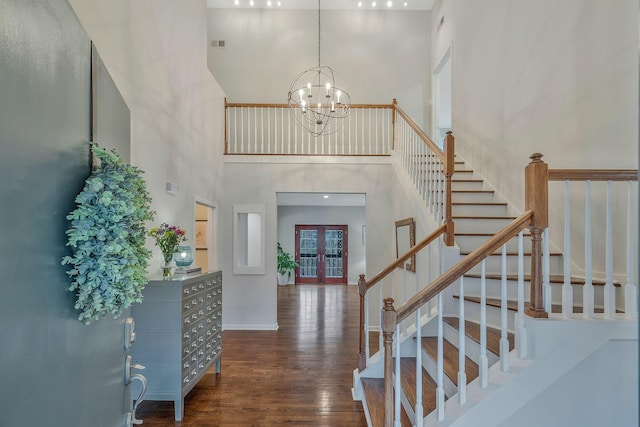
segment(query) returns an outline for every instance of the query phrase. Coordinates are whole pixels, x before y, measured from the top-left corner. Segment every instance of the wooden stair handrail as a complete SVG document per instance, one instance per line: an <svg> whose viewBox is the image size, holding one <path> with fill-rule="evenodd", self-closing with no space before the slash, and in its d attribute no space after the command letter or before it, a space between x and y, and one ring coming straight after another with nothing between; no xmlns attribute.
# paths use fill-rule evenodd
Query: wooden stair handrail
<svg viewBox="0 0 640 427"><path fill-rule="evenodd" d="M250 108L289 108L289 105L285 103L226 103L226 107L231 108L241 108L245 107ZM380 109L393 109L395 105L391 104L350 104L349 108L357 108Z"/></svg>
<svg viewBox="0 0 640 427"><path fill-rule="evenodd" d="M442 225L422 240L407 251L406 253L399 257L383 270L374 276L371 280L367 281L367 291L377 284L381 280L396 269L401 266L414 255L418 253L419 251L432 242L446 231L446 225Z"/></svg>
<svg viewBox="0 0 640 427"><path fill-rule="evenodd" d="M360 372L366 368L365 337L365 299L367 291L385 277L403 264L414 255L432 242L437 238L445 233L447 226L448 225L444 224L438 228L411 248L404 254L398 258L379 273L373 277L371 281L367 282L364 274L360 274L358 283L360 300L359 305L360 314L359 323L360 330L359 337L358 368Z"/></svg>
<svg viewBox="0 0 640 427"><path fill-rule="evenodd" d="M399 114L407 123L410 127L424 142L428 146L430 150L434 152L442 162L446 164L447 159L445 153L440 150L440 149L427 135L401 108L394 104L393 106L397 114Z"/></svg>
<svg viewBox="0 0 640 427"><path fill-rule="evenodd" d="M483 244L453 266L446 272L436 279L415 295L408 300L396 310L398 323L405 319L416 310L445 289L453 283L469 270L478 264L484 259L530 225L533 217L533 211L528 210Z"/></svg>
<svg viewBox="0 0 640 427"><path fill-rule="evenodd" d="M566 180L573 181L638 181L638 170L624 170L602 169L548 169L548 181L564 181Z"/></svg>

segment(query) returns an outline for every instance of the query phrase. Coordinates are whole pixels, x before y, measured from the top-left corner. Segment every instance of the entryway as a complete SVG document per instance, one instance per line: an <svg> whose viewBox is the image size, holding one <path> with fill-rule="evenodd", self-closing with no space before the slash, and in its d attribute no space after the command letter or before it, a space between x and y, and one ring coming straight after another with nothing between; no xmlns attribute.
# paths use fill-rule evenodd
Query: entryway
<svg viewBox="0 0 640 427"><path fill-rule="evenodd" d="M295 258L300 266L296 271L295 277L296 283L317 284L321 283L330 284L347 284L348 250L348 225L295 225L295 231L296 241Z"/></svg>

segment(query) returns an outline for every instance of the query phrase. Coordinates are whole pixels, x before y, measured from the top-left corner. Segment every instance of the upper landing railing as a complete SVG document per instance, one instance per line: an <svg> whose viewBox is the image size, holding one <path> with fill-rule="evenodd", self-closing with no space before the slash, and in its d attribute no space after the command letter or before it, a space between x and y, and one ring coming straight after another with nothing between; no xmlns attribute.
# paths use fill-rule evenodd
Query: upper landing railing
<svg viewBox="0 0 640 427"><path fill-rule="evenodd" d="M227 103L225 99L225 154L246 155L311 155L340 156L344 155L373 156L389 156L393 148L394 104L352 104L348 115L343 124L334 134L315 137L298 127L289 112L288 104Z"/></svg>

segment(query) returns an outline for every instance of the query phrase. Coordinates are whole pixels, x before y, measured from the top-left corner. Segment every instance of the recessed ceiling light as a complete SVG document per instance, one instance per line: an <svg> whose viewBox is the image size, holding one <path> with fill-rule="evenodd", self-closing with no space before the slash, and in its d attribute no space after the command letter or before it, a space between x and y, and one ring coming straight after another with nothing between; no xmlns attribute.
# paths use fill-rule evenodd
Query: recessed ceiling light
<svg viewBox="0 0 640 427"><path fill-rule="evenodd" d="M249 6L254 6L254 1L252 0L250 0L249 4L251 5Z"/></svg>
<svg viewBox="0 0 640 427"><path fill-rule="evenodd" d="M358 7L362 7L362 3L360 0L358 3Z"/></svg>
<svg viewBox="0 0 640 427"><path fill-rule="evenodd" d="M271 0L270 0L268 1L267 2L267 6L270 7L272 6L272 4Z"/></svg>
<svg viewBox="0 0 640 427"><path fill-rule="evenodd" d="M389 7L389 8L393 6L393 2L391 1L387 1L387 7Z"/></svg>
<svg viewBox="0 0 640 427"><path fill-rule="evenodd" d="M408 3L406 2L404 2L404 6L407 7L408 5Z"/></svg>
<svg viewBox="0 0 640 427"><path fill-rule="evenodd" d="M235 0L234 3L237 7L239 4L239 0Z"/></svg>
<svg viewBox="0 0 640 427"><path fill-rule="evenodd" d="M329 197L330 196L325 194L323 197L324 199L328 199Z"/></svg>
<svg viewBox="0 0 640 427"><path fill-rule="evenodd" d="M374 0L372 3L372 7L376 8L374 7L376 7L376 3Z"/></svg>
<svg viewBox="0 0 640 427"><path fill-rule="evenodd" d="M281 2L279 1L277 1L277 6L281 6Z"/></svg>

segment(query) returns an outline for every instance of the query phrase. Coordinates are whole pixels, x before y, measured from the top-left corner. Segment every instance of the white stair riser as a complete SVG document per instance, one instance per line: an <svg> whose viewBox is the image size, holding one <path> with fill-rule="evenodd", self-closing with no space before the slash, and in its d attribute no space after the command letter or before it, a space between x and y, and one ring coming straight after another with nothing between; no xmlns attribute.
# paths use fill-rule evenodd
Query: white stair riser
<svg viewBox="0 0 640 427"><path fill-rule="evenodd" d="M423 366L426 371L432 379L437 382L437 361L433 358L426 352L423 350L422 355L423 353L422 362ZM446 375L443 375L445 396L453 396L457 391L457 386Z"/></svg>
<svg viewBox="0 0 640 427"><path fill-rule="evenodd" d="M486 306L486 313L487 325L500 330L501 320L501 315L500 308L491 306ZM465 301L464 306L466 320L480 323L480 304L473 302ZM507 328L509 332L514 332L515 318L515 312L507 309Z"/></svg>
<svg viewBox="0 0 640 427"><path fill-rule="evenodd" d="M483 219L475 218L454 218L455 230L456 233L471 233L478 232L495 234L505 227L510 224L513 220L508 218L491 219L481 218Z"/></svg>
<svg viewBox="0 0 640 427"><path fill-rule="evenodd" d="M466 355L477 364L479 364L480 356L480 343L465 335L465 343ZM444 322L444 338L451 343L457 348L459 348L459 330ZM488 365L491 366L499 360L499 358L488 350L486 352L488 360Z"/></svg>
<svg viewBox="0 0 640 427"><path fill-rule="evenodd" d="M460 181L452 180L452 190L480 190L484 189L484 185L483 181L470 181L472 182L464 181Z"/></svg>
<svg viewBox="0 0 640 427"><path fill-rule="evenodd" d="M459 193L452 193L452 202L465 203L486 203L493 202L495 197L494 192L484 192L480 193L472 192L461 192Z"/></svg>
<svg viewBox="0 0 640 427"><path fill-rule="evenodd" d="M492 273L501 273L502 269L502 257L499 255L493 255L486 258L485 265L485 270L487 274ZM515 256L507 256L506 264L507 266L506 270L508 274L518 274L518 257L514 255ZM562 271L562 265L563 261L561 256L551 256L549 260L549 266L550 272L557 272ZM531 274L531 257L524 255L523 262L524 274ZM481 266L479 264L470 270L470 272L479 274L481 271Z"/></svg>
<svg viewBox="0 0 640 427"><path fill-rule="evenodd" d="M490 279L486 279L486 294L487 298L501 298L502 294L502 287L501 280ZM481 293L481 279L475 278L465 277L464 282L465 294L479 297ZM517 300L518 294L518 287L517 282L507 280L507 299L512 300ZM525 299L529 299L530 289L530 282L524 282L524 293Z"/></svg>
<svg viewBox="0 0 640 427"><path fill-rule="evenodd" d="M481 236L467 235L455 235L455 242L460 248L462 252L470 252L479 247L491 237L482 235ZM507 252L518 252L518 239L514 238L507 242ZM523 241L523 248L525 252L530 252L531 248L531 240L529 236L524 236Z"/></svg>
<svg viewBox="0 0 640 427"><path fill-rule="evenodd" d="M454 216L503 216L507 215L507 205L465 205L453 204L452 207L452 212Z"/></svg>

